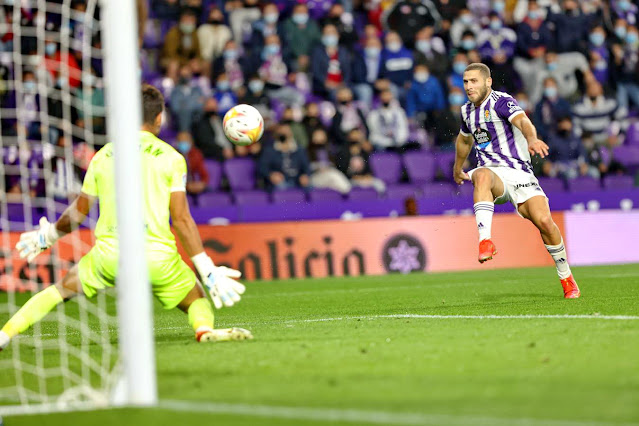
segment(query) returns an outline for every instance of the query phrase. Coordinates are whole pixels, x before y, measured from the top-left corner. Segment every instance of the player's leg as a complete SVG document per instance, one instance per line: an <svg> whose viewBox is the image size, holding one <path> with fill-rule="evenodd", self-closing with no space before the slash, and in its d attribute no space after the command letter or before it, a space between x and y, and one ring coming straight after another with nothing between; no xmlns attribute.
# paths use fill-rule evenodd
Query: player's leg
<svg viewBox="0 0 639 426"><path fill-rule="evenodd" d="M491 239L492 220L494 212L494 201L499 197L503 196L505 189L504 183L500 177L490 169L486 168L479 168L469 172L474 188L473 196L474 200L474 209L479 237L479 254L478 259L480 263L490 260L497 252L496 248Z"/></svg>
<svg viewBox="0 0 639 426"><path fill-rule="evenodd" d="M546 248L553 259L556 265L557 272L564 290L564 298L578 298L581 294L572 274L567 259L566 251L561 233L559 229L552 218L547 197L539 195L533 197L518 205L518 212L525 218L529 220L539 229L541 236Z"/></svg>
<svg viewBox="0 0 639 426"><path fill-rule="evenodd" d="M48 287L32 296L9 320L3 327L0 333L0 350L6 347L12 338L25 331L34 324L41 320L47 314L53 310L61 302L69 300L82 292L82 288L78 275L78 268L75 264L59 283Z"/></svg>

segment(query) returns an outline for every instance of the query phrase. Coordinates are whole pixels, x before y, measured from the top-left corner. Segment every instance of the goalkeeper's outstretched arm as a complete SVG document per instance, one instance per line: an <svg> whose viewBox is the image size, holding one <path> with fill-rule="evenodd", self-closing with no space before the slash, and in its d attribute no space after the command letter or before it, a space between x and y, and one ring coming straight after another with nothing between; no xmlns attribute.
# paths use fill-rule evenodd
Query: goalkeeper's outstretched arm
<svg viewBox="0 0 639 426"><path fill-rule="evenodd" d="M196 225L190 213L185 191L175 191L171 193L170 206L170 213L174 229L186 252L193 262L201 278L204 285L208 290L216 309L226 306L231 306L240 301L240 295L244 293L245 286L234 280L241 277L241 272L222 266L216 266L204 250L202 242Z"/></svg>
<svg viewBox="0 0 639 426"><path fill-rule="evenodd" d="M63 213L61 217L53 224L49 223L46 217L41 217L39 221L39 227L35 230L21 234L20 239L16 246L21 258L25 258L30 262L40 253L50 247L61 237L71 232L79 227L89 213L98 198L82 192Z"/></svg>

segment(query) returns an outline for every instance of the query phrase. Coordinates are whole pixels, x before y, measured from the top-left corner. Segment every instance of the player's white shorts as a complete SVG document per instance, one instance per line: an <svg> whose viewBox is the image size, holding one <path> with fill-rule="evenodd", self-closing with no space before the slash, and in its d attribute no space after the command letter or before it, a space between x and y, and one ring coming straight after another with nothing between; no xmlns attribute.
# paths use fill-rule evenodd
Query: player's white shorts
<svg viewBox="0 0 639 426"><path fill-rule="evenodd" d="M495 173L502 181L504 186L504 193L493 201L496 204L502 204L510 200L516 210L518 205L535 196L543 196L547 198L545 193L539 184L538 179L531 173L508 167L479 167L468 172L472 180L472 174L477 170L483 168L489 169Z"/></svg>

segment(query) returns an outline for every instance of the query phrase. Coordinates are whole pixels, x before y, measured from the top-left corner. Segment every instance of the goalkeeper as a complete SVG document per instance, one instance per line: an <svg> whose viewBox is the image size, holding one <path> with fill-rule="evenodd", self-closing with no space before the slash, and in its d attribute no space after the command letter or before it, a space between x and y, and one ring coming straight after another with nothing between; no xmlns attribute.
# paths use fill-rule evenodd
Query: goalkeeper
<svg viewBox="0 0 639 426"><path fill-rule="evenodd" d="M240 328L214 329L213 309L194 273L181 258L177 251L175 239L170 229L169 216L186 252L191 258L216 308L231 306L239 301L246 287L235 280L242 274L238 271L215 265L205 252L196 226L190 214L185 191L187 169L184 157L166 143L156 137L160 129L165 100L159 90L149 85L143 85L142 93L143 123L140 134L146 239L146 256L153 293L166 309L178 308L185 312L199 342L209 342L252 339L251 332ZM113 286L117 282L118 254L113 146L111 142L102 148L91 161L84 180L81 194L65 211L56 223L51 224L43 217L37 230L22 234L16 246L21 258L25 258L30 262L41 252L55 243L57 239L75 229L83 222L96 200L99 200L100 214L95 230L96 244L68 273L60 282L34 295L4 326L0 332L0 350L8 345L11 339L40 320L60 303L81 294L91 298L100 290Z"/></svg>

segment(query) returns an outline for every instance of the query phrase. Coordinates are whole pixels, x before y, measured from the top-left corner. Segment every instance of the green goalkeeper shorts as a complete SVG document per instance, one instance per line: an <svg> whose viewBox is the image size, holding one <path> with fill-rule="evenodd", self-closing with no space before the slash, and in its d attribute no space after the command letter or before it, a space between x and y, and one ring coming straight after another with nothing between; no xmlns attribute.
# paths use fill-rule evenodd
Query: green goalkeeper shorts
<svg viewBox="0 0 639 426"><path fill-rule="evenodd" d="M167 257L165 252L155 258L153 253L147 253L147 264L149 271L149 277L153 294L161 303L165 309L175 308L186 296L196 284L196 276L189 266L183 261L177 251L174 256ZM117 250L104 250L95 245L90 252L81 259L78 265L79 278L84 292L88 298L92 298L100 290L114 286L117 274L118 258Z"/></svg>

